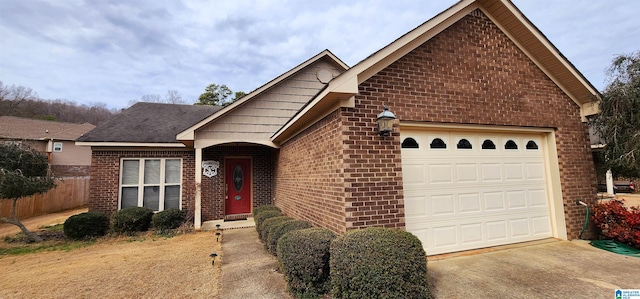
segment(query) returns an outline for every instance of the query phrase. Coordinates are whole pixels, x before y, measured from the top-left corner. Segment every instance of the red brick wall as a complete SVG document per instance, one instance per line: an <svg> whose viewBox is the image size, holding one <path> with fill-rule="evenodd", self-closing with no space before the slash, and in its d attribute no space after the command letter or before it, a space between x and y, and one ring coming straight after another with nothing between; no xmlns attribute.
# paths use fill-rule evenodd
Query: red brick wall
<svg viewBox="0 0 640 299"><path fill-rule="evenodd" d="M195 189L195 177L193 169L195 161L195 155L193 151L160 150L156 151L150 150L130 150L126 151L106 150L102 150L98 148L93 148L92 155L90 189L88 206L90 211L101 211L110 215L118 209L119 185L120 162L122 158L182 158L182 209L187 211L188 215L192 216L194 211Z"/></svg>
<svg viewBox="0 0 640 299"><path fill-rule="evenodd" d="M212 160L220 162L220 167L216 176L209 178L202 175L202 220L205 221L219 219L223 219L225 215L224 204L224 189L225 185L224 181L225 165L224 166L225 157L251 157L252 161L252 179L253 191L252 206L255 207L272 203L273 177L274 168L273 163L277 150L264 146L215 146L203 149L203 161L208 160Z"/></svg>
<svg viewBox="0 0 640 299"><path fill-rule="evenodd" d="M307 220L316 226L323 226L337 232L342 232L346 230L345 210L345 175L343 163L343 152L344 134L342 125L343 121L340 111L335 111L294 138L281 146L276 165L274 196L274 203L282 209L284 213L295 218Z"/></svg>
<svg viewBox="0 0 640 299"><path fill-rule="evenodd" d="M376 107L378 112L383 103L388 105L401 121L415 121L555 128L563 197L569 238L577 238L584 221L584 208L575 204L577 197L589 202L594 201L596 184L587 125L581 122L579 107L559 88L485 16L477 10L365 82L361 84L356 106L360 110ZM367 117L373 120L375 113L366 113Z"/></svg>
<svg viewBox="0 0 640 299"><path fill-rule="evenodd" d="M288 214L340 232L355 227L378 225L404 228L404 216L399 135L397 129L392 136L382 139L374 131L376 115L388 104L401 121L410 121L555 128L563 197L569 238L577 238L584 220L584 208L575 204L575 199L580 198L588 202L595 200L595 179L586 123L581 122L579 107L568 97L512 42L481 11L477 10L383 70L360 85L355 108L342 108L282 145L277 165L275 202ZM345 159L342 166L339 161L328 162L323 159L341 156ZM345 226L333 224L345 216ZM344 198L344 214L340 205ZM328 185L337 187L326 191Z"/></svg>

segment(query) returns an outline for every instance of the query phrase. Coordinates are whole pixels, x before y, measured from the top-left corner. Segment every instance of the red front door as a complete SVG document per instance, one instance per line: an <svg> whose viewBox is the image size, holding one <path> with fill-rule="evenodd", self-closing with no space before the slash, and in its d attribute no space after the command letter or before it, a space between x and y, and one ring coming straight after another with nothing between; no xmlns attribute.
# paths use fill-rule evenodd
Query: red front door
<svg viewBox="0 0 640 299"><path fill-rule="evenodd" d="M251 191L252 187L251 168L251 159L247 158L229 158L225 160L225 181L226 187L225 210L225 215L242 214L246 214L251 212Z"/></svg>

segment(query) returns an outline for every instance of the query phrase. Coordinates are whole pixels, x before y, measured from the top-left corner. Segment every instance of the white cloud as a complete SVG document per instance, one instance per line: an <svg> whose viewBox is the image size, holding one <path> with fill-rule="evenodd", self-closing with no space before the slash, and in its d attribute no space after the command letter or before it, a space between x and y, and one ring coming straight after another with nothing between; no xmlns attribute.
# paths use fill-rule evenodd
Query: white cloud
<svg viewBox="0 0 640 299"><path fill-rule="evenodd" d="M337 1L198 1L80 1L0 0L0 78L4 83L31 87L43 98L64 98L81 103L106 102L112 107L125 107L129 101L147 94L165 94L168 89L178 90L184 99L195 100L209 83L227 84L233 90L251 91L294 66L325 49L329 49L349 65L353 65L450 6L457 1ZM616 54L629 53L639 49L640 25L634 15L640 8L640 2L629 0L536 1L514 0L515 4L598 89L604 88L604 70Z"/></svg>

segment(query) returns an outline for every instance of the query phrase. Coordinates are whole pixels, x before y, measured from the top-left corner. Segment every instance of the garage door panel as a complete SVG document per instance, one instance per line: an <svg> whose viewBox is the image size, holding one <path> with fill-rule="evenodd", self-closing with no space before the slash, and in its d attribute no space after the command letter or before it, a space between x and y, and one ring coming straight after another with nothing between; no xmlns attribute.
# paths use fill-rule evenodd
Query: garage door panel
<svg viewBox="0 0 640 299"><path fill-rule="evenodd" d="M461 183L479 183L478 174L478 165L475 163L455 163L456 173L456 182Z"/></svg>
<svg viewBox="0 0 640 299"><path fill-rule="evenodd" d="M428 165L428 175L430 184L449 184L453 183L452 164L448 163L444 163L442 164L432 164Z"/></svg>
<svg viewBox="0 0 640 299"><path fill-rule="evenodd" d="M460 225L461 237L461 243L464 244L480 243L483 242L483 227L482 223L473 223L467 224Z"/></svg>
<svg viewBox="0 0 640 299"><path fill-rule="evenodd" d="M527 208L526 190L519 190L517 191L512 191L506 192L507 200L509 209Z"/></svg>
<svg viewBox="0 0 640 299"><path fill-rule="evenodd" d="M528 194L529 202L531 207L548 207L547 193L545 189L530 189L528 190Z"/></svg>
<svg viewBox="0 0 640 299"><path fill-rule="evenodd" d="M527 236L531 234L529 224L529 219L525 218L521 218L523 219L518 219L510 220L509 223L511 232L510 236L513 237L520 237Z"/></svg>
<svg viewBox="0 0 640 299"><path fill-rule="evenodd" d="M544 165L543 163L529 162L526 165L526 180L529 181L535 180L538 181L544 181L545 177L544 172Z"/></svg>
<svg viewBox="0 0 640 299"><path fill-rule="evenodd" d="M457 213L454 206L454 196L450 194L444 195L436 195L430 196L429 201L431 203L430 207L431 212L431 216L453 215Z"/></svg>
<svg viewBox="0 0 640 299"><path fill-rule="evenodd" d="M416 217L424 217L428 216L427 212L427 208L426 206L428 202L425 196L413 196L405 195L404 202L405 200L405 218Z"/></svg>
<svg viewBox="0 0 640 299"><path fill-rule="evenodd" d="M503 196L503 192L498 191L496 192L486 192L482 194L482 199L483 197L485 207L485 211L505 210L505 204Z"/></svg>
<svg viewBox="0 0 640 299"><path fill-rule="evenodd" d="M488 183L493 182L500 182L502 178L501 171L501 165L498 163L482 163L481 166L481 174L482 182Z"/></svg>
<svg viewBox="0 0 640 299"><path fill-rule="evenodd" d="M549 208L545 161L542 138L537 135L514 133L455 133L439 131L435 132L414 132L411 137L422 142L419 150L409 149L402 151L406 229L419 237L429 255L540 239L552 236ZM440 137L447 145L447 149L429 149L429 143ZM462 139L466 139L471 145L472 149L457 149L456 144ZM495 145L495 149L482 149L482 143L488 139ZM538 148L532 150L525 147L532 140Z"/></svg>
<svg viewBox="0 0 640 299"><path fill-rule="evenodd" d="M470 213L482 213L482 206L480 200L480 195L476 192L472 193L464 193L458 194L458 201L460 209L459 211L461 214Z"/></svg>
<svg viewBox="0 0 640 299"><path fill-rule="evenodd" d="M552 236L551 228L550 223L550 219L548 215L541 215L543 216L533 217L531 218L532 226L532 234L537 236L550 237Z"/></svg>
<svg viewBox="0 0 640 299"><path fill-rule="evenodd" d="M446 226L440 226L432 228L433 232L434 247L439 248L437 247L442 247L453 246L457 244L457 225L448 225Z"/></svg>
<svg viewBox="0 0 640 299"><path fill-rule="evenodd" d="M507 239L507 222L504 220L499 220L495 221L487 221L485 225L487 230L487 240L489 241L502 240Z"/></svg>
<svg viewBox="0 0 640 299"><path fill-rule="evenodd" d="M521 181L525 178L524 171L524 167L523 163L505 163L503 164L504 170L504 179L507 181Z"/></svg>
<svg viewBox="0 0 640 299"><path fill-rule="evenodd" d="M420 164L403 164L403 183L411 185L420 184L425 184L425 174L424 165Z"/></svg>

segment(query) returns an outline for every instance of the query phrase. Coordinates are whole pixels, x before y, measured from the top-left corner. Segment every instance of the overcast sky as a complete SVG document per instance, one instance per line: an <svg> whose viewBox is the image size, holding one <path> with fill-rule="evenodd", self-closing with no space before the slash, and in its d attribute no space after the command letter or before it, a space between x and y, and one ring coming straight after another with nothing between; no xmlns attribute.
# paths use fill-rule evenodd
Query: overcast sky
<svg viewBox="0 0 640 299"><path fill-rule="evenodd" d="M226 84L231 90L249 92L327 48L351 67L358 62L457 2L453 0L398 0L304 1L286 0L242 1L203 0L127 1L105 0L0 0L0 80L6 85L20 85L31 88L43 99L65 99L81 104L106 103L109 108L126 108L130 101L147 94L165 95L168 90L177 90L184 100L193 103L209 83ZM630 53L640 49L640 0L512 0L515 4L579 70L599 91L605 87L605 70L616 55Z"/></svg>

